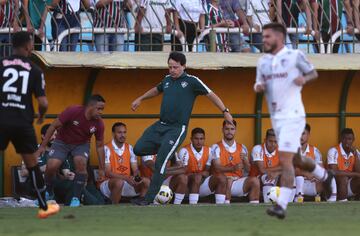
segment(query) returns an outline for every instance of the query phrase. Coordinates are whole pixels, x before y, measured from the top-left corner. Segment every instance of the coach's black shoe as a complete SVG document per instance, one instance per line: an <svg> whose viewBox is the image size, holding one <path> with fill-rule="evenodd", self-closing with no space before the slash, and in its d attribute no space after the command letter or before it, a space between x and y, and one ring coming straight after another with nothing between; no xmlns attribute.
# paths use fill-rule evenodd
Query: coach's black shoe
<svg viewBox="0 0 360 236"><path fill-rule="evenodd" d="M330 198L332 193L332 189L331 187L332 181L334 177L334 172L332 170L328 170L327 173L328 177L326 179L323 183L324 191L323 190L324 194L326 200Z"/></svg>
<svg viewBox="0 0 360 236"><path fill-rule="evenodd" d="M286 213L284 209L279 205L274 205L269 208L268 208L266 212L267 212L267 214L271 216L275 216L279 219L284 219L286 215Z"/></svg>
<svg viewBox="0 0 360 236"><path fill-rule="evenodd" d="M132 199L131 202L133 205L142 206L146 206L150 205L150 201L149 203L147 200L146 201L144 197L137 197L139 198Z"/></svg>

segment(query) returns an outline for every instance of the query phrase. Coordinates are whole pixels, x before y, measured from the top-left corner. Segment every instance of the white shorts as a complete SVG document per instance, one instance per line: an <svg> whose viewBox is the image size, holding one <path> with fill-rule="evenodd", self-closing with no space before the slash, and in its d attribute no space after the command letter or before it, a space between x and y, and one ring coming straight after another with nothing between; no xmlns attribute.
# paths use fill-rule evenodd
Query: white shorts
<svg viewBox="0 0 360 236"><path fill-rule="evenodd" d="M244 184L247 178L248 177L243 177L238 179L234 181L231 187L231 196L234 197L238 197L247 196L247 193L244 193Z"/></svg>
<svg viewBox="0 0 360 236"><path fill-rule="evenodd" d="M297 153L298 152L298 148L301 146L300 142L301 136L304 130L306 122L304 117L298 117L300 118L282 119L271 119L272 123L272 126L275 132L278 144L279 150L280 151L293 153Z"/></svg>
<svg viewBox="0 0 360 236"><path fill-rule="evenodd" d="M199 192L199 196L201 197L205 197L211 195L215 193L215 191L211 191L209 184L209 182L212 176L208 176L200 186Z"/></svg>
<svg viewBox="0 0 360 236"><path fill-rule="evenodd" d="M170 187L170 183L172 178L172 176L167 177L163 182L162 185L165 185Z"/></svg>
<svg viewBox="0 0 360 236"><path fill-rule="evenodd" d="M129 184L125 181L124 182L124 187L123 185L121 196L126 197L134 197L140 195L135 191L134 187ZM100 192L108 198L112 197L111 196L111 192L108 185L109 184L109 180L105 180L107 181L102 182L100 186Z"/></svg>
<svg viewBox="0 0 360 236"><path fill-rule="evenodd" d="M315 196L317 195L316 182L313 182L309 180L305 180L303 186L303 188L302 193L306 196Z"/></svg>

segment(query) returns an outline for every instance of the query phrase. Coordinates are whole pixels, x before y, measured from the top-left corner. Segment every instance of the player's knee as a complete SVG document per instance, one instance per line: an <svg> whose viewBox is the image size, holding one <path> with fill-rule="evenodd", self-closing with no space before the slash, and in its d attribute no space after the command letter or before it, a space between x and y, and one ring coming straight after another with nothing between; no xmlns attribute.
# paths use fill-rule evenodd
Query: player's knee
<svg viewBox="0 0 360 236"><path fill-rule="evenodd" d="M124 185L124 180L118 179L114 182L113 187L114 188L110 191L117 191L122 189Z"/></svg>
<svg viewBox="0 0 360 236"><path fill-rule="evenodd" d="M194 182L196 185L200 185L202 180L202 175L201 174L198 174L194 175Z"/></svg>
<svg viewBox="0 0 360 236"><path fill-rule="evenodd" d="M217 177L213 176L216 178L216 182L219 184L217 185L226 186L227 182L227 179L225 175L218 175L220 176L215 176Z"/></svg>
<svg viewBox="0 0 360 236"><path fill-rule="evenodd" d="M142 181L144 187L147 188L149 187L150 183L150 179L148 178L143 178Z"/></svg>
<svg viewBox="0 0 360 236"><path fill-rule="evenodd" d="M185 186L186 186L188 182L188 178L187 175L183 174L179 175L177 178L178 180L178 184Z"/></svg>
<svg viewBox="0 0 360 236"><path fill-rule="evenodd" d="M250 185L252 189L260 189L260 182L258 178L254 177L247 177L249 178L248 180Z"/></svg>

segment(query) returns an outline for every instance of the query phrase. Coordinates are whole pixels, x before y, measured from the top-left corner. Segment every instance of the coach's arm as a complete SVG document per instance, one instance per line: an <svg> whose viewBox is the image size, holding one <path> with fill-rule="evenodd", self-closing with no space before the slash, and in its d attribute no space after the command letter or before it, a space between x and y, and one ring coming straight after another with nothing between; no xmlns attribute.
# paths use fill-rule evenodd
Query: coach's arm
<svg viewBox="0 0 360 236"><path fill-rule="evenodd" d="M223 112L224 116L224 119L230 123L231 124L233 124L233 118L229 111L226 111L226 109L227 109L222 101L214 92L211 92L207 94L208 99L217 107L218 107L221 112Z"/></svg>
<svg viewBox="0 0 360 236"><path fill-rule="evenodd" d="M131 109L134 111L138 108L143 100L149 99L153 97L157 96L161 93L160 92L157 87L155 87L149 90L144 94L133 101L131 105Z"/></svg>

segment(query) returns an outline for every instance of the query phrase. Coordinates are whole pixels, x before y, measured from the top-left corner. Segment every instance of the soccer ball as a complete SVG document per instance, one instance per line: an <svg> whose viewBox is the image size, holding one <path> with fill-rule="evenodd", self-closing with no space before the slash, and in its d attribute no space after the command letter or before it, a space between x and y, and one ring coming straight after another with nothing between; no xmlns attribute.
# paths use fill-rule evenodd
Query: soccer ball
<svg viewBox="0 0 360 236"><path fill-rule="evenodd" d="M173 197L173 193L171 189L167 186L166 185L162 185L158 193L155 198L155 202L163 205L167 204L171 201Z"/></svg>
<svg viewBox="0 0 360 236"><path fill-rule="evenodd" d="M268 190L267 195L269 199L272 203L276 203L280 194L280 187L276 186L275 187L271 187L269 191Z"/></svg>

